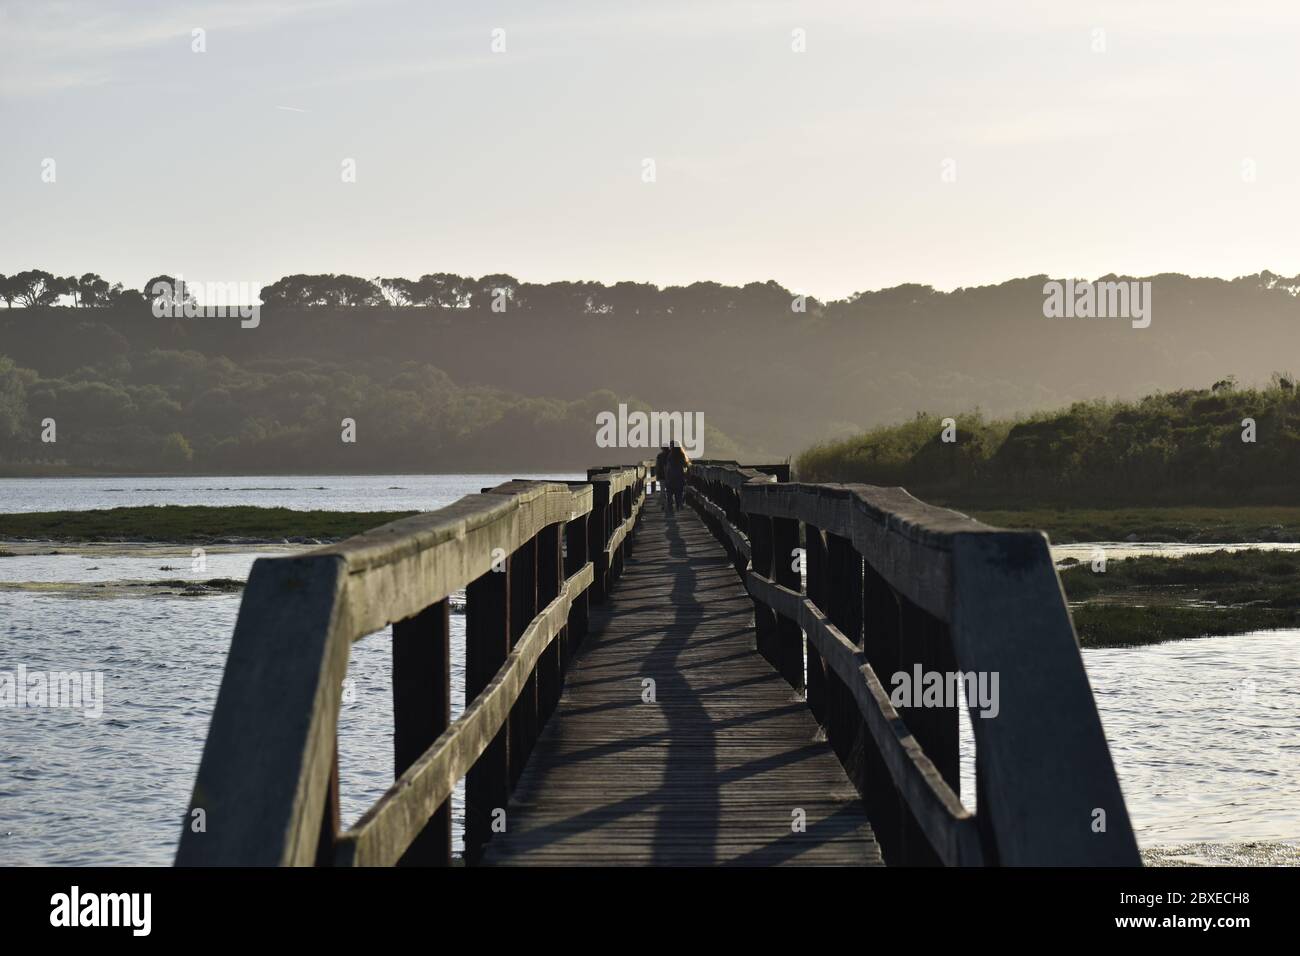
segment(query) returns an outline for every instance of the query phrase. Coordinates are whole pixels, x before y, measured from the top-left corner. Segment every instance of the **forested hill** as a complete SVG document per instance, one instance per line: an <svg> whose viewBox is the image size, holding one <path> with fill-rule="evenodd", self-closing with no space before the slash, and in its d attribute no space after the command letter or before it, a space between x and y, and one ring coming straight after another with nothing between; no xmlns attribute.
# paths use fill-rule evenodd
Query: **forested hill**
<svg viewBox="0 0 1300 956"><path fill-rule="evenodd" d="M154 436L178 433L194 448L193 464L222 446L218 459L239 470L284 458L273 450L285 432L338 427L341 406L369 400L393 418L386 454L410 467L428 467L428 435L438 435L436 458L467 454L467 468L508 455L531 460L562 458L576 466L592 459L594 413L624 399L665 411L702 412L713 436L709 457L783 458L815 443L927 412L943 417L972 407L1000 417L1101 397L1134 398L1164 390L1204 386L1234 373L1241 381L1266 381L1272 372L1300 366L1300 280L1265 274L1229 280L1163 275L1151 277L1152 322L1140 330L1121 318L1046 318L1042 275L945 293L911 284L820 304L769 282L737 288L708 283L665 289L634 283L519 283L507 276L416 280L402 293L390 280L336 288L325 281L347 277L290 277L266 289L258 327L242 328L239 318L154 318L144 298L118 295L95 306L0 309L0 352L47 383L25 382L26 415L40 417L41 401L98 383L115 390L155 386L162 391L128 398L131 407L152 409L134 425ZM304 465L344 467L309 455L316 439L303 438ZM504 311L493 311L491 290L505 289ZM9 456L41 452L9 444Z"/></svg>

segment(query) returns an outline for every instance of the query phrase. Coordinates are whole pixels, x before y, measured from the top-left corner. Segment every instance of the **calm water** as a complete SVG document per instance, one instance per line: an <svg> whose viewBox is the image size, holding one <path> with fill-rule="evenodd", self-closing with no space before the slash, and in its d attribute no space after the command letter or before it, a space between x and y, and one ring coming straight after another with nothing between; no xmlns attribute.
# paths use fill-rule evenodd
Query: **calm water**
<svg viewBox="0 0 1300 956"><path fill-rule="evenodd" d="M240 596L139 596L109 587L104 597L64 596L39 588L65 582L113 582L246 576L252 553L209 553L205 573L191 575L188 548L25 556L0 559L0 669L103 671L105 708L100 719L51 708L0 711L0 864L170 863L220 681ZM1300 630L1083 652L1135 827L1142 846L1201 841L1294 840L1300 833L1300 727L1294 702L1300 692ZM249 503L352 510L436 507L515 475L224 479L0 481L0 510L48 510L133 503ZM349 692L340 719L341 791L345 824L354 821L392 781L390 636L381 632L354 644L349 670ZM463 706L463 618L453 615L453 710ZM967 739L963 763L963 795L974 794L972 753Z"/></svg>
<svg viewBox="0 0 1300 956"><path fill-rule="evenodd" d="M1070 557L1084 564L1094 560L1095 552L1099 550L1106 561L1119 560L1142 556L1182 557L1194 554L1204 554L1222 550L1232 552L1243 550L1300 551L1300 543L1288 542L1272 542L1216 544L1165 542L1099 542L1095 543L1052 545L1050 550L1057 564Z"/></svg>
<svg viewBox="0 0 1300 956"><path fill-rule="evenodd" d="M285 507L300 510L375 511L431 510L513 478L550 478L558 480L584 480L584 474L512 474L506 475L474 474L466 475L306 476L0 479L0 512L78 510L147 505L248 505Z"/></svg>

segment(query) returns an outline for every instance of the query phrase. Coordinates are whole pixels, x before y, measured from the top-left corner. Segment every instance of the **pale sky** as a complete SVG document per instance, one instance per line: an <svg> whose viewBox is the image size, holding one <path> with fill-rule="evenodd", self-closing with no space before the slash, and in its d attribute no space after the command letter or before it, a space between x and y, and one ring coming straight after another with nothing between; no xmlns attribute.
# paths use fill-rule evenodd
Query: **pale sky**
<svg viewBox="0 0 1300 956"><path fill-rule="evenodd" d="M1300 68L1300 3L1276 2L1014 2L1010 0L537 2L374 0L116 0L0 0L1 273L36 267L63 274L93 271L135 287L159 272L212 281L265 283L295 271L407 276L507 272L527 281L570 279L740 283L768 279L825 299L914 280L944 289L1030 275L1300 273L1300 137L1294 115ZM194 28L205 29L206 53L192 52ZM493 30L504 30L506 52L492 53ZM794 30L806 31L806 53L792 51ZM356 183L341 181L346 159L355 160ZM654 159L656 182L643 182L643 160ZM55 182L42 182L43 160L54 159Z"/></svg>

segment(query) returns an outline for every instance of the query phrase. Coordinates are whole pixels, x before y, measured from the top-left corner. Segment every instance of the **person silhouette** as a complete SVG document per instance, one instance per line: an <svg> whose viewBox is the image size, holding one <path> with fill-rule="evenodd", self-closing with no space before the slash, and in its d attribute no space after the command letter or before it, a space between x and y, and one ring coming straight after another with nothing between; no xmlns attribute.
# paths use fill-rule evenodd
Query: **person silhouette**
<svg viewBox="0 0 1300 956"><path fill-rule="evenodd" d="M690 466L689 458L676 440L672 440L667 451L664 469L665 483L669 493L669 498L676 508L681 508L683 504L686 476Z"/></svg>
<svg viewBox="0 0 1300 956"><path fill-rule="evenodd" d="M655 476L658 482L661 500L666 511L669 506L669 494L665 478L666 474L666 462L670 446L664 445L657 454L655 461Z"/></svg>

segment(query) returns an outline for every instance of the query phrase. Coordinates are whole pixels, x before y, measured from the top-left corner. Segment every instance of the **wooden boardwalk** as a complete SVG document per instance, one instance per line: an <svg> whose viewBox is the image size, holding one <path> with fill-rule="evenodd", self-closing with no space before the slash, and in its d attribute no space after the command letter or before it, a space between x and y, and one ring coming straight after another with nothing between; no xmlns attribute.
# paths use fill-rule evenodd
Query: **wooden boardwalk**
<svg viewBox="0 0 1300 956"><path fill-rule="evenodd" d="M481 862L498 865L881 865L881 856L858 795L804 702L755 650L752 607L724 550L690 509L665 515L658 494L646 503L644 522L620 582L607 603L592 609L590 633L570 667L559 706L543 731L508 804L506 832L493 835ZM646 679L654 680L654 702L645 702ZM801 812L807 824L801 833L794 826Z"/></svg>
<svg viewBox="0 0 1300 956"><path fill-rule="evenodd" d="M788 466L696 460L687 475L690 510L665 515L650 462L590 469L582 482L514 480L306 553L256 560L249 575L176 858L177 865L453 866L452 798L465 782L465 865L752 865L1139 866L1140 857L1046 535L1036 531L1005 531L918 500L901 488L791 482ZM392 626L394 783L348 829L341 827L337 721L351 648ZM917 673L964 681L998 680L997 719L973 719L978 814L961 804L959 706L956 695L894 701L887 688ZM465 708L451 721L451 599L465 591ZM221 826L194 830L188 822L200 811ZM806 579L789 563L802 544ZM790 689L806 682L807 700Z"/></svg>

